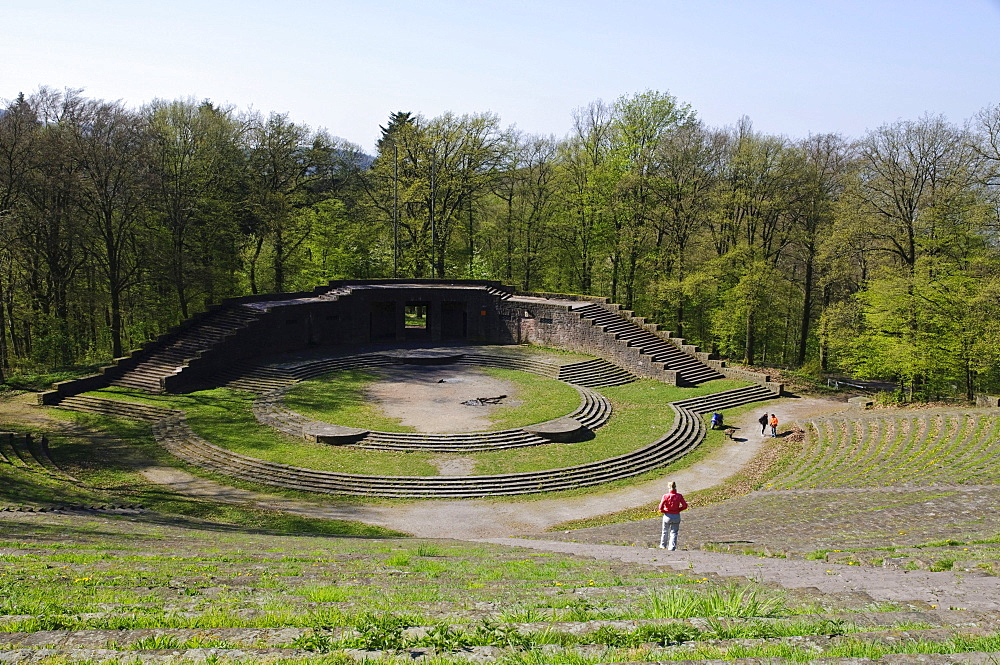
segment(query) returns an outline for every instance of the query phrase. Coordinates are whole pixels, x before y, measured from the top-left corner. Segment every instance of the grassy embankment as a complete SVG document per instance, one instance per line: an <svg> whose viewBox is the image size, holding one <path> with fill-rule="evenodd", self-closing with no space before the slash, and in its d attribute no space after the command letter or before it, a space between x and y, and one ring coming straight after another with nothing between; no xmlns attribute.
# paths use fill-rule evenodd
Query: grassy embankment
<svg viewBox="0 0 1000 665"><path fill-rule="evenodd" d="M754 582L740 585L651 565L584 559L489 545L412 540L382 540L284 536L189 522L162 523L153 519L6 514L0 517L4 528L0 604L0 641L15 649L29 640L32 649L61 645L45 662L53 664L93 662L94 649L105 649L101 657L124 663L170 650L176 663L194 662L206 653L188 650L212 648L215 663L251 663L280 656L283 663L350 664L360 648L370 663L411 663L415 652L428 655L434 665L463 665L483 656L502 665L561 664L782 657L797 663L828 656L877 657L893 653L953 653L1000 650L996 632L938 628L939 612L921 616L905 605L881 604L805 591L793 597Z"/></svg>

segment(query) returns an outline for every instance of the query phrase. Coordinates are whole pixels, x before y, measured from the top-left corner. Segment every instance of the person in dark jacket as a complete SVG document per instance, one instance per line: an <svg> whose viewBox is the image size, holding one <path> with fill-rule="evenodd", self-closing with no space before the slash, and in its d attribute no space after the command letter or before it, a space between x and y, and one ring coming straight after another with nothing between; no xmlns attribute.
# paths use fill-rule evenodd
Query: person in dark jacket
<svg viewBox="0 0 1000 665"><path fill-rule="evenodd" d="M765 435L767 427L769 423L769 414L765 413L757 420L761 426L761 434Z"/></svg>
<svg viewBox="0 0 1000 665"><path fill-rule="evenodd" d="M680 519L680 512L689 508L682 494L676 491L676 482L670 481L668 485L668 493L663 496L658 509L662 516L662 528L659 549L676 550Z"/></svg>

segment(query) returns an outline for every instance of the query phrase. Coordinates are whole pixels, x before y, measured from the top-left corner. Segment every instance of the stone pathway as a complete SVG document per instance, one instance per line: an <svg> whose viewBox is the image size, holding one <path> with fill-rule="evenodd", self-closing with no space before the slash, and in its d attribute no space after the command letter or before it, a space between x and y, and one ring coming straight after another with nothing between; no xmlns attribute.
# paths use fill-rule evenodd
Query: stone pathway
<svg viewBox="0 0 1000 665"><path fill-rule="evenodd" d="M1000 610L1000 578L948 572L906 571L830 564L822 562L765 558L736 554L683 550L672 552L636 547L511 538L489 538L480 541L495 544L602 559L644 564L700 574L712 573L727 577L747 578L756 581L776 584L789 589L812 587L831 594L860 593L868 595L872 600L909 603L925 609Z"/></svg>

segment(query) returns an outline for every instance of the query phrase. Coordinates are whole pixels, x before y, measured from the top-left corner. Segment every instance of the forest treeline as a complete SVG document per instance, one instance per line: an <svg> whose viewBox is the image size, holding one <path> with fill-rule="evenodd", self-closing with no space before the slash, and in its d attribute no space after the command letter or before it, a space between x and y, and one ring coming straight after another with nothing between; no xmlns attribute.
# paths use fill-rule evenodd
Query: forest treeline
<svg viewBox="0 0 1000 665"><path fill-rule="evenodd" d="M704 125L690 106L663 92L647 91L575 109L565 138L527 134L487 112L429 118L403 111L389 115L373 158L355 146L275 113L265 115L193 100L156 101L139 109L85 97L80 91L43 89L6 102L0 120L0 362L4 369L108 362L214 302L230 296L306 289L336 278L426 277L496 279L522 290L606 295L695 343L738 362L895 380L918 399L1000 391L1000 247L1000 105L958 125L934 115L888 123L857 138L822 133L796 140L755 131L749 119L721 129Z"/></svg>

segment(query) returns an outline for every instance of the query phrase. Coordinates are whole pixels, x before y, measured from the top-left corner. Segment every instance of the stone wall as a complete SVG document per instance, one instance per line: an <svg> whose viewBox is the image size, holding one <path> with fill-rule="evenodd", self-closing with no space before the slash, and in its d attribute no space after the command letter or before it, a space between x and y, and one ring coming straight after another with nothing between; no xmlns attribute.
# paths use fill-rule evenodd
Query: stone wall
<svg viewBox="0 0 1000 665"><path fill-rule="evenodd" d="M662 381L675 385L677 380L675 371L664 369L662 363L655 363L636 348L629 346L569 309L567 305L556 303L528 303L513 301L500 301L498 306L500 319L506 328L506 335L512 343L529 343L566 349L597 356L628 369L637 375Z"/></svg>
<svg viewBox="0 0 1000 665"><path fill-rule="evenodd" d="M1000 407L1000 396L983 394L976 394L975 396L976 406L983 407Z"/></svg>

